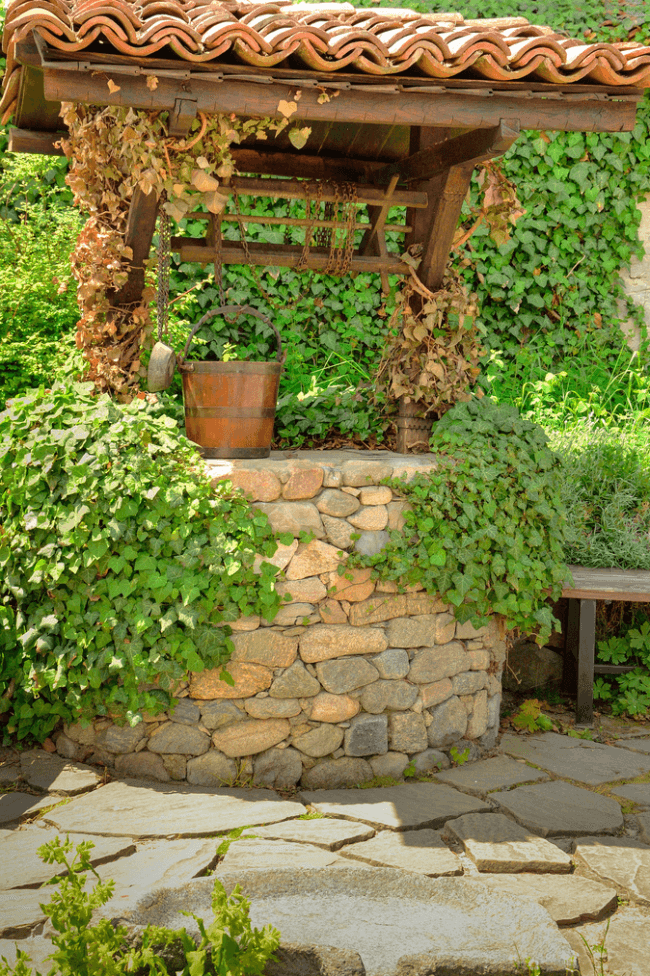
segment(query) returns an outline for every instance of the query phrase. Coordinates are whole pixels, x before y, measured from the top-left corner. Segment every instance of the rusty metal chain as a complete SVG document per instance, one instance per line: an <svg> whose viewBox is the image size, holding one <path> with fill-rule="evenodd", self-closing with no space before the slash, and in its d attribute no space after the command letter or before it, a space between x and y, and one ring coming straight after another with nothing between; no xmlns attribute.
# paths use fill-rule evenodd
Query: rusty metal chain
<svg viewBox="0 0 650 976"><path fill-rule="evenodd" d="M334 220L339 221L339 207L340 211L340 221L344 226L340 228L333 228L331 234L329 257L324 274L340 276L348 272L350 267L354 246L357 213L359 205L356 185L351 183L334 184L335 190Z"/></svg>
<svg viewBox="0 0 650 976"><path fill-rule="evenodd" d="M338 221L340 205L342 228L315 227L320 217L324 184L321 180L307 186L308 192L305 203L305 218L310 221L306 226L303 248L294 270L300 272L308 269L308 259L311 246L330 248L327 265L321 274L343 275L349 270L354 249L356 221L359 204L356 185L352 183L331 183L336 200L326 202L322 219ZM231 186L233 201L246 263L262 296L272 308L290 310L295 309L309 288L308 282L290 304L279 305L266 290L256 267L253 263L240 204L239 196L236 187ZM215 250L214 271L221 304L225 304L222 274L222 240L219 226L215 231L214 246Z"/></svg>
<svg viewBox="0 0 650 976"><path fill-rule="evenodd" d="M161 204L159 212L159 231L157 252L158 268L157 311L157 337L159 342L168 338L169 277L170 273L170 219L164 208L165 198L161 198Z"/></svg>

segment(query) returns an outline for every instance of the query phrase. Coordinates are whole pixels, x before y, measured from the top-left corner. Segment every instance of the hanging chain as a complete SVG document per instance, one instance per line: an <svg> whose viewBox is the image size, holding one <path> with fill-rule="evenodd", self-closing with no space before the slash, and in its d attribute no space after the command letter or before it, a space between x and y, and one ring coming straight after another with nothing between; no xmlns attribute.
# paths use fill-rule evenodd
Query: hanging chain
<svg viewBox="0 0 650 976"><path fill-rule="evenodd" d="M341 228L333 228L331 232L329 258L323 274L339 276L343 275L349 271L354 247L357 211L359 206L356 185L351 183L334 184L335 189L334 214L332 219L343 224Z"/></svg>
<svg viewBox="0 0 650 976"><path fill-rule="evenodd" d="M170 219L164 207L165 200L161 197L161 205L159 213L159 233L157 253L158 265L157 314L157 336L159 342L168 338L169 277L170 273Z"/></svg>
<svg viewBox="0 0 650 976"><path fill-rule="evenodd" d="M342 275L348 272L353 255L357 213L359 205L356 185L352 183L331 183L335 200L325 202L324 217L320 218L324 183L318 180L315 185L307 184L308 192L305 203L305 216L309 222L306 227L303 248L295 269L299 272L307 270L309 251L312 245L329 248L328 263L322 274ZM293 310L299 304L309 288L308 282L290 304L278 304L266 290L251 255L237 189L232 185L233 202L246 263L262 296L273 309ZM222 274L222 251L221 220L218 216L213 223L214 237L214 271L221 304L225 304ZM341 228L316 227L319 219L339 222L339 207L341 207Z"/></svg>
<svg viewBox="0 0 650 976"><path fill-rule="evenodd" d="M220 306L226 305L226 301L223 282L222 246L221 219L221 214L211 215L211 226L214 246L215 250L214 259L214 270L215 282L217 286Z"/></svg>

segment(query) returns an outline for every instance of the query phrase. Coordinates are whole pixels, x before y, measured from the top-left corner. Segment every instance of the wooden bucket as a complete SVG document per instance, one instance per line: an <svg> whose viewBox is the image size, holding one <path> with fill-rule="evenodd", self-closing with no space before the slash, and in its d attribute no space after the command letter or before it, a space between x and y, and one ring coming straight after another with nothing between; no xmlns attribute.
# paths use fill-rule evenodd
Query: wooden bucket
<svg viewBox="0 0 650 976"><path fill-rule="evenodd" d="M280 375L282 371L282 348L278 332L265 316L248 306L223 306L206 314L193 329L188 339L181 364L187 438L200 445L205 458L261 458L269 456L272 438ZM218 314L242 314L243 311L265 321L275 333L278 345L277 362L186 362L185 359L193 336L206 320Z"/></svg>

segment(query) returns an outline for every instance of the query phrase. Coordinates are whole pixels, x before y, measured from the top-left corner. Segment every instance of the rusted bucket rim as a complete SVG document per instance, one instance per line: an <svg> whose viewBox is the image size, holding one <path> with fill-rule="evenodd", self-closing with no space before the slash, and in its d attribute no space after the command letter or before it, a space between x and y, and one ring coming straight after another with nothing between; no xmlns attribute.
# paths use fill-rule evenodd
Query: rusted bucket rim
<svg viewBox="0 0 650 976"><path fill-rule="evenodd" d="M276 338L278 349L276 360L278 364L282 365L286 357L282 350L282 344L279 332L270 319L249 305L224 305L206 313L192 329L178 363L179 369L189 370L189 365L185 361L188 354L191 342L198 330L210 319L218 315L234 315L238 317L243 314L248 314L263 321L272 331Z"/></svg>

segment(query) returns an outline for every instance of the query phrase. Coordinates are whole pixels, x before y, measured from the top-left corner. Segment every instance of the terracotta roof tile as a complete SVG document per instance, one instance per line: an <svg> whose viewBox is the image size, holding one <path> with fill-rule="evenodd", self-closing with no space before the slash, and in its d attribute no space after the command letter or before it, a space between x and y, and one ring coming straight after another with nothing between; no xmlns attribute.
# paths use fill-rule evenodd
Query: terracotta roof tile
<svg viewBox="0 0 650 976"><path fill-rule="evenodd" d="M84 51L100 39L118 54L135 57L172 54L186 61L219 65L219 61L264 68L280 66L332 73L345 70L374 75L410 75L442 80L463 77L503 82L527 80L562 85L581 82L593 85L650 87L650 48L633 43L591 44L566 38L541 25L530 24L523 18L465 19L456 12L423 15L403 8L354 8L350 3L295 3L285 0L265 4L238 0L13 0L7 11L2 45L8 59L0 110L5 120L15 104L20 75L13 53L17 42L36 32L52 49L71 54Z"/></svg>

